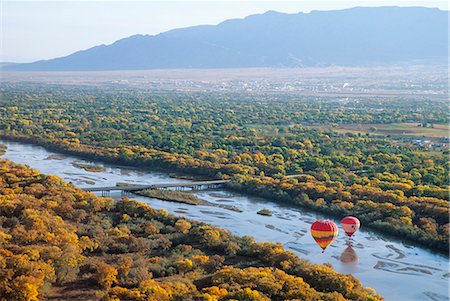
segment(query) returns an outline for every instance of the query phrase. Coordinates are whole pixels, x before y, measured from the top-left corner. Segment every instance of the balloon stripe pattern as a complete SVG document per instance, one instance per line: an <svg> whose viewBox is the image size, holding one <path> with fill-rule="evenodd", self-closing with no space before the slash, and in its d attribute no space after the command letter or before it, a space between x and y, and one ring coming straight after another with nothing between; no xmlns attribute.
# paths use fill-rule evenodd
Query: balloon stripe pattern
<svg viewBox="0 0 450 301"><path fill-rule="evenodd" d="M347 216L341 220L341 225L347 235L350 237L360 228L360 221L355 217L351 216Z"/></svg>
<svg viewBox="0 0 450 301"><path fill-rule="evenodd" d="M320 220L315 222L311 225L311 232L312 236L316 242L323 250L323 251L335 240L338 235L338 228L336 224L334 222L330 221L324 221Z"/></svg>

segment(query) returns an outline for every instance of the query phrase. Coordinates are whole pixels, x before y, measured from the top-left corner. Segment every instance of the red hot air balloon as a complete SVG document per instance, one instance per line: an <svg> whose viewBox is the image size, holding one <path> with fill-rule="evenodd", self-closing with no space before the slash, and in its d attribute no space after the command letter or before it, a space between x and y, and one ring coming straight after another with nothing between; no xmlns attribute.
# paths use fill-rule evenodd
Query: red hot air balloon
<svg viewBox="0 0 450 301"><path fill-rule="evenodd" d="M341 220L341 225L347 235L350 237L360 228L360 220L355 217L351 216L347 216Z"/></svg>
<svg viewBox="0 0 450 301"><path fill-rule="evenodd" d="M338 235L338 228L336 224L334 222L330 221L326 221L318 220L312 224L310 229L312 235L317 244L323 249L322 254L328 246L335 240Z"/></svg>

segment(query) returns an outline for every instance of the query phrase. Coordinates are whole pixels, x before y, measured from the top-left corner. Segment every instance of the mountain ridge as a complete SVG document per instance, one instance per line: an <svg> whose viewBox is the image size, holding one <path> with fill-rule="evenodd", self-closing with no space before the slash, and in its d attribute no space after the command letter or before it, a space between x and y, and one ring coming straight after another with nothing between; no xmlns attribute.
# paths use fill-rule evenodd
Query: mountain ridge
<svg viewBox="0 0 450 301"><path fill-rule="evenodd" d="M3 68L9 70L40 71L92 71L194 68L293 67L343 65L360 65L400 63L407 61L448 61L448 46L447 29L449 12L434 8L389 6L372 8L358 7L343 10L302 12L290 14L273 11L248 16L242 19L228 19L216 25L198 25L190 27L174 29L154 35L144 35L140 34L120 39L109 45L99 45L58 58L30 63L10 65Z"/></svg>

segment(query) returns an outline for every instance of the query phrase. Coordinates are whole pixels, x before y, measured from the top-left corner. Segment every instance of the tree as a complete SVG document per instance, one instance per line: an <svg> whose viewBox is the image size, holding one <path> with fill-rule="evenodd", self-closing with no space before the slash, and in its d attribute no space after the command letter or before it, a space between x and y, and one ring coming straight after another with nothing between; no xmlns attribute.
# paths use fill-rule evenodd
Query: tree
<svg viewBox="0 0 450 301"><path fill-rule="evenodd" d="M100 260L96 262L96 266L97 270L96 277L98 284L100 284L103 288L108 289L114 284L118 283L118 281L116 277L118 275L118 271L112 266L108 264L103 261Z"/></svg>
<svg viewBox="0 0 450 301"><path fill-rule="evenodd" d="M181 219L180 219L175 223L175 227L182 233L186 234L189 230L191 228L191 224L185 220Z"/></svg>

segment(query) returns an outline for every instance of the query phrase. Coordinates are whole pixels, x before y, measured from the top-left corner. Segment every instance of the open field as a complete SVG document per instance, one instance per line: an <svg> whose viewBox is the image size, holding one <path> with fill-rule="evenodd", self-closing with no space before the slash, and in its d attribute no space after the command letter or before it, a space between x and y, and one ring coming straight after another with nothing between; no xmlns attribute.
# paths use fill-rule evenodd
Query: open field
<svg viewBox="0 0 450 301"><path fill-rule="evenodd" d="M340 133L350 133L359 134L357 133L365 134L367 133L372 134L398 136L413 137L440 138L449 137L449 126L445 124L434 124L433 127L426 127L418 126L418 123L393 123L391 124L332 124L316 126L309 126L310 128L314 128L323 131L334 131Z"/></svg>

